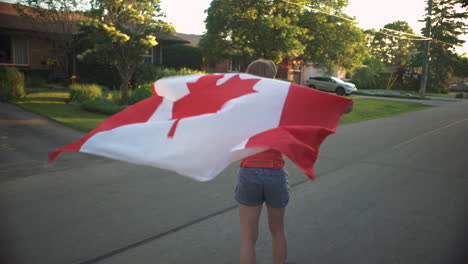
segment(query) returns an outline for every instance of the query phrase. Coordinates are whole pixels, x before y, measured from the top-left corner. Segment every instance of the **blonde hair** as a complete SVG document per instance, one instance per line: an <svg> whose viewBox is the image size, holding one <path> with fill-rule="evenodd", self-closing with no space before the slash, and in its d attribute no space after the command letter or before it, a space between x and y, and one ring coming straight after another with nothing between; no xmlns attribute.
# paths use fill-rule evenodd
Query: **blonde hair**
<svg viewBox="0 0 468 264"><path fill-rule="evenodd" d="M270 78L274 78L277 72L277 69L273 61L265 59L257 59L249 64L246 71L247 73L263 77Z"/></svg>

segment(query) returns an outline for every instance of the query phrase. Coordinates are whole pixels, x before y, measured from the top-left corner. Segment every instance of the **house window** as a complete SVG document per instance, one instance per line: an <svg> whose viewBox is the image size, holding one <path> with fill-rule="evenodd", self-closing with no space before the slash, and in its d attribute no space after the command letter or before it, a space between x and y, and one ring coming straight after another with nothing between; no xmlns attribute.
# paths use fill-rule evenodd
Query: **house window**
<svg viewBox="0 0 468 264"><path fill-rule="evenodd" d="M292 70L297 71L302 71L303 69L302 65L300 64L294 64L292 68Z"/></svg>
<svg viewBox="0 0 468 264"><path fill-rule="evenodd" d="M0 63L4 64L5 63L11 64L12 62L12 53L11 40L9 36L1 35L0 36Z"/></svg>
<svg viewBox="0 0 468 264"><path fill-rule="evenodd" d="M143 56L142 54L144 61L144 63L151 64L153 64L153 48L150 48Z"/></svg>
<svg viewBox="0 0 468 264"><path fill-rule="evenodd" d="M162 64L162 58L163 60L162 53L163 53L162 48L160 44L159 44L155 46L154 46L152 50L153 54L153 64L160 65Z"/></svg>
<svg viewBox="0 0 468 264"><path fill-rule="evenodd" d="M0 64L6 64L25 65L29 65L29 52L28 54L29 47L27 39L15 38L11 37L7 35L0 35Z"/></svg>
<svg viewBox="0 0 468 264"><path fill-rule="evenodd" d="M230 58L229 61L229 72L240 72L240 64L238 59L236 58Z"/></svg>

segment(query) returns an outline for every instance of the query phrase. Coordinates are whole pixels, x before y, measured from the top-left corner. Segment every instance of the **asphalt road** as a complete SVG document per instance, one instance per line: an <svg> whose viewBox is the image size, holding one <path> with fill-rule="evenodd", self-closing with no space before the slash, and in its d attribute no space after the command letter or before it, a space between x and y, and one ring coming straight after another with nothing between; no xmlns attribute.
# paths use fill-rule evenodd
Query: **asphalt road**
<svg viewBox="0 0 468 264"><path fill-rule="evenodd" d="M199 183L163 170L127 164L77 153L65 153L52 165L46 164L47 152L79 138L82 134L9 105L0 104L0 246L0 264L38 263L238 263L239 225L233 197L236 164L232 165L213 181L206 183ZM319 263L323 264L356 263L367 264L468 263L468 101L450 103L426 110L341 126L324 142L316 168L318 179L312 183L290 162L287 167L291 175L292 197L287 210L287 224L289 247L289 260L295 263ZM260 239L257 248L258 263L272 263L269 236L265 219L262 215Z"/></svg>

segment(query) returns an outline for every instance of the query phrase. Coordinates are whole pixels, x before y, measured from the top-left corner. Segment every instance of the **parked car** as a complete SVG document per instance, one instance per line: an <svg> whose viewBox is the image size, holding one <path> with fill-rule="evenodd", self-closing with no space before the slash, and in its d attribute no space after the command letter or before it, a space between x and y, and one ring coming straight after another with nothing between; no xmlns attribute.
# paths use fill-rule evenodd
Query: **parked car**
<svg viewBox="0 0 468 264"><path fill-rule="evenodd" d="M333 77L311 77L306 81L306 85L312 88L329 92L334 92L339 95L347 95L347 96L358 91L356 87L353 83L345 82L343 80Z"/></svg>
<svg viewBox="0 0 468 264"><path fill-rule="evenodd" d="M460 83L453 85L449 87L448 86L448 90L454 92L458 91L463 92L468 92L468 82L460 82Z"/></svg>

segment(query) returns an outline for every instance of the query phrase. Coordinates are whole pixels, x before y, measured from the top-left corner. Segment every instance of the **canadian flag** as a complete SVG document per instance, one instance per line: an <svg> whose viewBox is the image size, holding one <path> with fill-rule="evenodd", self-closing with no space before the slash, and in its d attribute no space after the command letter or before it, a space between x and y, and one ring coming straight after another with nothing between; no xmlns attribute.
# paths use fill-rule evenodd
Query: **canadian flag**
<svg viewBox="0 0 468 264"><path fill-rule="evenodd" d="M154 95L110 117L76 142L51 152L49 160L54 161L62 151L78 151L133 163L152 166L173 171L185 176L201 181L208 181L215 177L232 162L268 149L275 149L286 155L305 173L313 180L315 176L313 166L317 158L320 145L328 135L334 133L342 114L352 104L352 100L284 81L265 78L247 74L206 74L171 77L158 80L153 86Z"/></svg>

